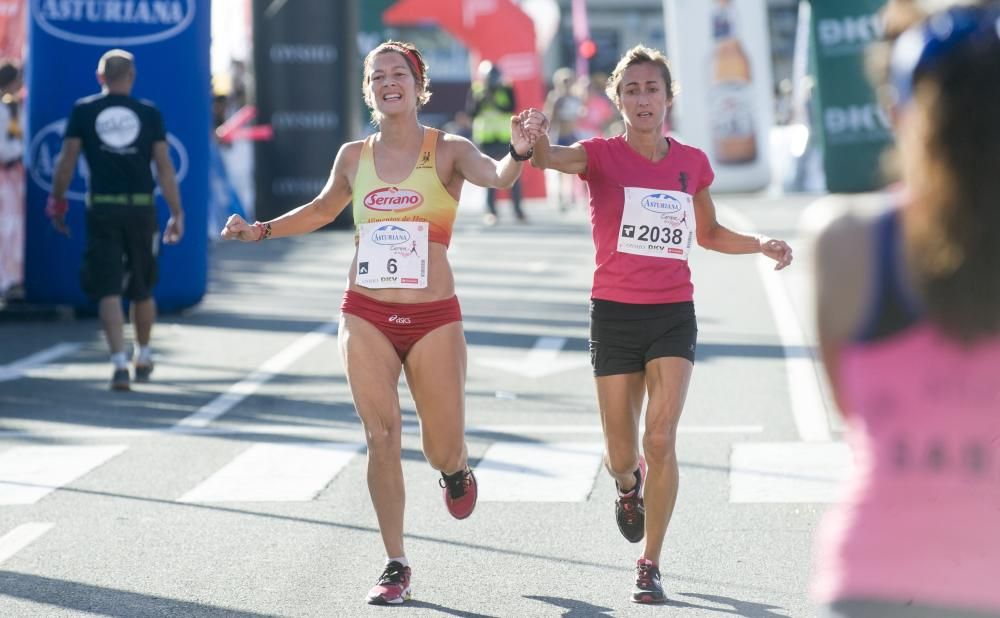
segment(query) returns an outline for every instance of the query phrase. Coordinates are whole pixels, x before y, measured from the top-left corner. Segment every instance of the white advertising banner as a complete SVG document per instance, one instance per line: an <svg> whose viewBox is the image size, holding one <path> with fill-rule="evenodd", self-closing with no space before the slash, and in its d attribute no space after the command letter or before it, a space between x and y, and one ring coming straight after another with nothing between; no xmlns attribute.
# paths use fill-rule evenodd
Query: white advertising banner
<svg viewBox="0 0 1000 618"><path fill-rule="evenodd" d="M773 91L769 40L765 0L663 0L670 61L674 78L681 88L673 107L673 129L681 140L706 152L717 175L711 189L720 192L758 191L770 183L769 135L773 120Z"/></svg>

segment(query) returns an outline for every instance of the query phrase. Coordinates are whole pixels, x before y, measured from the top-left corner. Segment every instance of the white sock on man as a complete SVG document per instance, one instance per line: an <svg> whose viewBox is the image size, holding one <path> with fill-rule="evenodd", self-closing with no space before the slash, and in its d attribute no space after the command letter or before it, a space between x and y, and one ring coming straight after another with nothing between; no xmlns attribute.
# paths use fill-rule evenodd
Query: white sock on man
<svg viewBox="0 0 1000 618"><path fill-rule="evenodd" d="M404 567L409 567L409 563L406 557L400 557L396 558L387 558L386 564L392 562L396 562L400 563Z"/></svg>
<svg viewBox="0 0 1000 618"><path fill-rule="evenodd" d="M136 362L142 364L149 364L152 359L152 354L150 346L137 346Z"/></svg>
<svg viewBox="0 0 1000 618"><path fill-rule="evenodd" d="M125 352L120 352L111 354L111 361L116 369L123 369L128 367L128 360Z"/></svg>

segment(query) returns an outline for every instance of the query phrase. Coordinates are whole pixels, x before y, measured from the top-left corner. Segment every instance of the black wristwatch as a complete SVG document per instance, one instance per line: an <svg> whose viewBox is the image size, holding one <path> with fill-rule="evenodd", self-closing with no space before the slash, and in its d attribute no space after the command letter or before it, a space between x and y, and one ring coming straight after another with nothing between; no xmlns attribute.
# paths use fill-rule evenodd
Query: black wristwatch
<svg viewBox="0 0 1000 618"><path fill-rule="evenodd" d="M521 162L529 160L533 154L533 149L529 149L529 151L524 155L519 155L516 151L512 143L509 143L509 151L512 158L516 161L521 161Z"/></svg>

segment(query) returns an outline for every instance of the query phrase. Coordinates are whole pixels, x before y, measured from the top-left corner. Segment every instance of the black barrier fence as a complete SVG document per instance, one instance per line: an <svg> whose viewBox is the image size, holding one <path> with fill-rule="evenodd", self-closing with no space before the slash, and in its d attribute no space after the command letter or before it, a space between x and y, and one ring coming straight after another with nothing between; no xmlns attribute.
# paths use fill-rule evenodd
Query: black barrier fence
<svg viewBox="0 0 1000 618"><path fill-rule="evenodd" d="M357 127L357 51L355 37L357 26L355 0L312 2L273 0L253 0L254 55L257 123L272 125L273 140L256 142L256 217L261 220L273 218L307 202L317 195L326 182L339 147L354 137ZM336 221L337 226L352 224L349 207Z"/></svg>

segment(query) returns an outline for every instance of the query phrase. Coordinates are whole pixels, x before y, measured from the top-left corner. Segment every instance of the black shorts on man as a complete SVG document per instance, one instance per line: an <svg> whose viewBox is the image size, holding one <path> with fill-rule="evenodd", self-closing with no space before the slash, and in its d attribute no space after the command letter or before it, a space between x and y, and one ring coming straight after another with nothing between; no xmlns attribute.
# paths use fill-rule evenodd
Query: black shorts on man
<svg viewBox="0 0 1000 618"><path fill-rule="evenodd" d="M96 300L109 296L121 295L132 301L142 301L150 298L158 278L157 258L159 239L156 206L148 205L95 204L88 207L86 215L87 242L80 273L81 287L87 296Z"/></svg>

